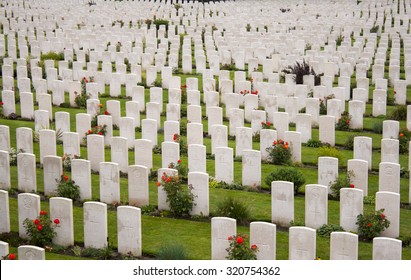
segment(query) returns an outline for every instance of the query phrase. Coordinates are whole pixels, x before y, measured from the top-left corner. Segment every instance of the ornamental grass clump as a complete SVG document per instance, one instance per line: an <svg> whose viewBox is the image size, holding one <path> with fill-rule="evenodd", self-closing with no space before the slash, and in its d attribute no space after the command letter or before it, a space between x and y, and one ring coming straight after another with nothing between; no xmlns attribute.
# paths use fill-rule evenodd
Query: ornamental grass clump
<svg viewBox="0 0 411 280"><path fill-rule="evenodd" d="M390 224L390 222L387 218L384 213L383 213L385 209L380 209L374 213L365 214L361 214L357 216L358 234L361 237L367 240L371 240L376 237L380 236L381 232L388 228Z"/></svg>
<svg viewBox="0 0 411 280"><path fill-rule="evenodd" d="M29 239L30 244L41 247L47 246L52 244L52 240L57 234L54 229L59 226L61 220L57 219L53 221L50 220L49 216L46 211L42 210L37 218L33 220L29 219L28 218L24 220L23 224Z"/></svg>
<svg viewBox="0 0 411 280"><path fill-rule="evenodd" d="M295 168L283 168L281 169L277 169L272 172L266 177L265 182L268 187L271 188L271 183L274 181L285 181L292 182L294 186L294 194L297 195L299 191L300 188L305 184L305 180L304 176L302 172Z"/></svg>
<svg viewBox="0 0 411 280"><path fill-rule="evenodd" d="M228 254L226 258L229 260L256 260L257 258L256 254L258 251L258 247L254 244L249 247L246 243L246 238L247 240L248 236L240 234L237 235L230 236L228 237L229 243L229 247L225 249L228 253Z"/></svg>
<svg viewBox="0 0 411 280"><path fill-rule="evenodd" d="M289 165L292 163L291 158L292 155L291 152L288 142L284 142L284 141L280 139L281 140L275 141L273 142L272 146L267 148L266 150L269 154L268 155L268 161L276 165Z"/></svg>

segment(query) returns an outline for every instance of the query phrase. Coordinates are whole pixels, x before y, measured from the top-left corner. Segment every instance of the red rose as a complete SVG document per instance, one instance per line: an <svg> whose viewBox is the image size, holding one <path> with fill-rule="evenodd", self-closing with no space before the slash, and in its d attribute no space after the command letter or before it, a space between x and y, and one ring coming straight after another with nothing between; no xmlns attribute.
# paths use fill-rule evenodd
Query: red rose
<svg viewBox="0 0 411 280"><path fill-rule="evenodd" d="M350 188L354 188L354 184L350 184L349 186Z"/></svg>
<svg viewBox="0 0 411 280"><path fill-rule="evenodd" d="M180 159L176 162L181 163L183 161Z"/></svg>
<svg viewBox="0 0 411 280"><path fill-rule="evenodd" d="M69 179L67 175L64 175L63 179L65 180L63 181L68 181L68 179Z"/></svg>
<svg viewBox="0 0 411 280"><path fill-rule="evenodd" d="M233 237L231 235L230 237L229 235L228 240L231 241Z"/></svg>
<svg viewBox="0 0 411 280"><path fill-rule="evenodd" d="M287 149L290 147L288 145L284 145L284 148Z"/></svg>
<svg viewBox="0 0 411 280"><path fill-rule="evenodd" d="M40 220L38 219L36 219L32 222L36 225L40 224Z"/></svg>
<svg viewBox="0 0 411 280"><path fill-rule="evenodd" d="M402 137L405 135L402 133L400 133L399 136Z"/></svg>
<svg viewBox="0 0 411 280"><path fill-rule="evenodd" d="M158 187L162 184L160 182L156 182L156 186Z"/></svg>
<svg viewBox="0 0 411 280"><path fill-rule="evenodd" d="M173 137L173 141L176 141L178 136L176 135L178 134L174 134Z"/></svg>
<svg viewBox="0 0 411 280"><path fill-rule="evenodd" d="M166 180L166 182L170 182L171 180L171 178L169 176Z"/></svg>
<svg viewBox="0 0 411 280"><path fill-rule="evenodd" d="M41 231L43 227L41 226L43 225L38 225L37 228L38 231Z"/></svg>
<svg viewBox="0 0 411 280"><path fill-rule="evenodd" d="M58 219L54 219L54 222L57 226L60 222L60 220Z"/></svg>
<svg viewBox="0 0 411 280"><path fill-rule="evenodd" d="M373 224L369 223L368 222L367 227L371 227L372 225Z"/></svg>
<svg viewBox="0 0 411 280"><path fill-rule="evenodd" d="M102 132L99 132L98 135L102 135Z"/></svg>
<svg viewBox="0 0 411 280"><path fill-rule="evenodd" d="M274 140L273 145L277 145L277 141L275 141Z"/></svg>
<svg viewBox="0 0 411 280"><path fill-rule="evenodd" d="M0 106L3 106L4 104L4 102L0 102Z"/></svg>
<svg viewBox="0 0 411 280"><path fill-rule="evenodd" d="M252 251L253 250L256 250L257 248L257 244L256 246L255 244L251 246Z"/></svg>
<svg viewBox="0 0 411 280"><path fill-rule="evenodd" d="M15 260L16 259L16 255L12 253L10 255L9 253L8 259L11 260Z"/></svg>
<svg viewBox="0 0 411 280"><path fill-rule="evenodd" d="M88 130L88 134L91 134L93 132L90 130Z"/></svg>
<svg viewBox="0 0 411 280"><path fill-rule="evenodd" d="M40 215L46 215L48 213L46 211L42 210L41 212L40 210Z"/></svg>
<svg viewBox="0 0 411 280"><path fill-rule="evenodd" d="M385 219L386 216L383 214L381 214L381 218L384 219Z"/></svg>
<svg viewBox="0 0 411 280"><path fill-rule="evenodd" d="M110 115L110 114L107 110L106 112L105 110L104 115Z"/></svg>
<svg viewBox="0 0 411 280"><path fill-rule="evenodd" d="M266 122L266 125L270 126L272 124L270 122Z"/></svg>
<svg viewBox="0 0 411 280"><path fill-rule="evenodd" d="M236 242L239 244L242 244L244 241L242 237L240 236L236 238Z"/></svg>

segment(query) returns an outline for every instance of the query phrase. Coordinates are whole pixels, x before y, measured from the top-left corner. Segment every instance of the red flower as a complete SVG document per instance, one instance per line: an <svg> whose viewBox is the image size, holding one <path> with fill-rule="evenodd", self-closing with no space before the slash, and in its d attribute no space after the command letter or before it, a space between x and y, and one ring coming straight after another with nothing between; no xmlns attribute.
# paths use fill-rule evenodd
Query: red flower
<svg viewBox="0 0 411 280"><path fill-rule="evenodd" d="M267 124L265 122L261 122L262 125Z"/></svg>
<svg viewBox="0 0 411 280"><path fill-rule="evenodd" d="M40 220L38 219L36 219L32 222L36 225L40 224Z"/></svg>
<svg viewBox="0 0 411 280"><path fill-rule="evenodd" d="M242 244L244 241L242 237L240 236L236 238L236 242L239 244Z"/></svg>
<svg viewBox="0 0 411 280"><path fill-rule="evenodd" d="M405 135L402 133L400 133L399 136L402 137Z"/></svg>
<svg viewBox="0 0 411 280"><path fill-rule="evenodd" d="M251 246L252 251L253 250L256 250L257 248L257 244L256 246L255 244Z"/></svg>
<svg viewBox="0 0 411 280"><path fill-rule="evenodd" d="M4 104L4 102L0 102L0 106L3 106Z"/></svg>
<svg viewBox="0 0 411 280"><path fill-rule="evenodd" d="M187 87L186 83L183 87L183 88L187 88Z"/></svg>
<svg viewBox="0 0 411 280"><path fill-rule="evenodd" d="M273 145L277 145L277 141L275 141L274 140Z"/></svg>
<svg viewBox="0 0 411 280"><path fill-rule="evenodd" d="M16 259L16 255L12 253L10 255L9 253L8 259L11 260L15 260Z"/></svg>
<svg viewBox="0 0 411 280"><path fill-rule="evenodd" d="M88 134L91 134L93 132L90 130L88 130Z"/></svg>
<svg viewBox="0 0 411 280"><path fill-rule="evenodd" d="M166 182L170 182L171 180L171 178L169 176L166 180Z"/></svg>
<svg viewBox="0 0 411 280"><path fill-rule="evenodd" d="M266 122L266 125L270 126L272 124L270 122Z"/></svg>
<svg viewBox="0 0 411 280"><path fill-rule="evenodd" d="M290 147L288 145L284 145L284 148L287 149Z"/></svg>
<svg viewBox="0 0 411 280"><path fill-rule="evenodd" d="M41 212L40 210L40 215L46 215L48 213L46 211L42 210Z"/></svg>
<svg viewBox="0 0 411 280"><path fill-rule="evenodd" d="M102 132L99 132L98 135L102 135Z"/></svg>
<svg viewBox="0 0 411 280"><path fill-rule="evenodd" d="M54 218L54 222L57 226L60 222L60 220L56 218L55 220Z"/></svg>
<svg viewBox="0 0 411 280"><path fill-rule="evenodd" d="M41 226L43 225L38 225L37 228L38 231L41 231L43 227Z"/></svg>
<svg viewBox="0 0 411 280"><path fill-rule="evenodd" d="M103 104L99 104L98 107L101 107L99 108L103 107Z"/></svg>
<svg viewBox="0 0 411 280"><path fill-rule="evenodd" d="M384 219L385 219L386 216L383 214L381 214L381 218Z"/></svg>
<svg viewBox="0 0 411 280"><path fill-rule="evenodd" d="M350 184L349 186L350 188L354 188L354 184Z"/></svg>
<svg viewBox="0 0 411 280"><path fill-rule="evenodd" d="M231 235L230 237L229 235L228 240L231 241L233 237Z"/></svg>
<svg viewBox="0 0 411 280"><path fill-rule="evenodd" d="M346 123L349 124L351 122L348 120L346 120Z"/></svg>
<svg viewBox="0 0 411 280"><path fill-rule="evenodd" d="M177 141L178 135L179 134L174 134L173 137L173 141Z"/></svg>
<svg viewBox="0 0 411 280"><path fill-rule="evenodd" d="M394 91L394 96L396 93L396 91Z"/></svg>
<svg viewBox="0 0 411 280"><path fill-rule="evenodd" d="M371 227L372 225L373 224L369 223L368 222L367 227Z"/></svg>
<svg viewBox="0 0 411 280"><path fill-rule="evenodd" d="M104 115L110 115L110 114L107 110L106 112L105 110Z"/></svg>
<svg viewBox="0 0 411 280"><path fill-rule="evenodd" d="M243 94L243 91L240 91L240 94Z"/></svg>
<svg viewBox="0 0 411 280"><path fill-rule="evenodd" d="M162 184L160 182L156 182L156 186L158 187Z"/></svg>
<svg viewBox="0 0 411 280"><path fill-rule="evenodd" d="M181 163L183 161L180 159L176 162Z"/></svg>
<svg viewBox="0 0 411 280"><path fill-rule="evenodd" d="M68 181L68 179L69 179L67 175L64 175L63 177L64 181Z"/></svg>

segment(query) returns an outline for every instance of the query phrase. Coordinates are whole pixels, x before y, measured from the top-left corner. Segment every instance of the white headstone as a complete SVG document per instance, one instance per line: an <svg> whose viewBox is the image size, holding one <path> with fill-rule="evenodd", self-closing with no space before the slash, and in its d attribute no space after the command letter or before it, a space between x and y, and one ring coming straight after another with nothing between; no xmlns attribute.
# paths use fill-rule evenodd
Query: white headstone
<svg viewBox="0 0 411 280"><path fill-rule="evenodd" d="M209 214L209 178L208 174L201 172L188 172L188 184L189 188L192 188L192 193L194 196L193 207L190 213L191 215L195 215L208 216Z"/></svg>
<svg viewBox="0 0 411 280"><path fill-rule="evenodd" d="M314 184L307 184L305 187L305 195L306 193L305 202L305 225L312 228L316 229L320 228L323 224L328 224L328 190L327 186Z"/></svg>
<svg viewBox="0 0 411 280"><path fill-rule="evenodd" d="M384 237L377 237L373 239L373 248L372 252L373 254L372 259L375 260L401 260L402 258L402 241L397 239Z"/></svg>
<svg viewBox="0 0 411 280"><path fill-rule="evenodd" d="M10 232L10 220L9 197L8 192L4 190L0 190L0 233L6 233Z"/></svg>
<svg viewBox="0 0 411 280"><path fill-rule="evenodd" d="M142 241L141 218L141 212L140 208L129 206L119 206L117 209L117 221L118 243L118 252L123 255L130 254L130 253L134 256L141 256L142 252Z"/></svg>
<svg viewBox="0 0 411 280"><path fill-rule="evenodd" d="M73 215L73 209L72 200L67 198L57 197L50 198L50 220L55 223L56 218L59 222L58 227L54 228L57 235L53 239L53 243L62 246L70 246L74 245L74 238Z"/></svg>
<svg viewBox="0 0 411 280"><path fill-rule="evenodd" d="M49 196L55 194L53 195L57 194L57 189L59 181L60 183L61 176L63 173L62 162L62 158L57 156L45 156L43 160L44 185L44 194Z"/></svg>
<svg viewBox="0 0 411 280"><path fill-rule="evenodd" d="M330 260L358 260L358 235L352 233L344 232L332 232L330 236Z"/></svg>
<svg viewBox="0 0 411 280"><path fill-rule="evenodd" d="M254 188L261 186L261 155L260 151L252 150L248 149L244 149L242 155L242 185L246 186L250 186Z"/></svg>
<svg viewBox="0 0 411 280"><path fill-rule="evenodd" d="M316 230L311 228L305 227L301 227L298 226L294 227L290 227L289 232L289 260L314 260L316 257Z"/></svg>
<svg viewBox="0 0 411 280"><path fill-rule="evenodd" d="M289 226L290 222L294 220L294 185L292 182L280 181L272 181L271 184L271 202L272 208L271 219L272 223L278 224L283 227Z"/></svg>
<svg viewBox="0 0 411 280"><path fill-rule="evenodd" d="M211 248L211 256L212 260L225 260L227 256L227 252L226 250L229 246L229 242L228 238L231 236L236 235L236 220L231 218L221 217L215 217L211 219L211 233L212 237Z"/></svg>
<svg viewBox="0 0 411 280"><path fill-rule="evenodd" d="M357 232L358 228L356 224L358 215L363 213L363 191L359 189L353 188L342 188L340 191L340 226L344 228L344 230L349 231Z"/></svg>
<svg viewBox="0 0 411 280"><path fill-rule="evenodd" d="M100 162L100 201L104 203L111 204L120 204L120 183L119 164L112 162Z"/></svg>
<svg viewBox="0 0 411 280"><path fill-rule="evenodd" d="M28 238L24 225L24 221L27 219L32 221L38 217L40 212L40 196L35 194L27 193L20 193L22 194L18 194L18 216L19 232L19 236L22 238Z"/></svg>
<svg viewBox="0 0 411 280"><path fill-rule="evenodd" d="M86 202L83 204L84 216L84 247L88 248L89 247L98 249L102 249L108 246L107 240L108 236L107 219L107 206L105 203L97 202Z"/></svg>
<svg viewBox="0 0 411 280"><path fill-rule="evenodd" d="M105 161L104 141L104 137L100 135L94 134L91 134L87 135L87 158L90 162L92 171L97 171L97 173L100 169L100 163Z"/></svg>
<svg viewBox="0 0 411 280"><path fill-rule="evenodd" d="M18 252L19 260L45 260L45 249L40 247L29 245L23 245L18 247Z"/></svg>
<svg viewBox="0 0 411 280"><path fill-rule="evenodd" d="M375 210L384 209L384 214L390 222L389 227L382 232L381 235L383 237L398 238L400 231L400 195L397 193L381 191L376 193L376 197Z"/></svg>
<svg viewBox="0 0 411 280"><path fill-rule="evenodd" d="M73 159L71 162L71 170L72 180L75 184L79 186L80 194L80 199L83 200L87 200L92 198L91 179L91 165L90 161L82 159Z"/></svg>
<svg viewBox="0 0 411 280"><path fill-rule="evenodd" d="M271 223L263 222L251 222L250 225L250 245L257 245L258 251L256 254L258 260L276 260L276 225Z"/></svg>
<svg viewBox="0 0 411 280"><path fill-rule="evenodd" d="M128 168L128 190L129 204L136 206L143 206L149 204L149 190L148 183L149 185L148 176L148 168L144 166L140 165L130 165Z"/></svg>
<svg viewBox="0 0 411 280"><path fill-rule="evenodd" d="M18 190L21 192L25 192L29 193L30 192L37 191L36 158L34 154L24 153L19 153L17 156L17 164L18 186Z"/></svg>

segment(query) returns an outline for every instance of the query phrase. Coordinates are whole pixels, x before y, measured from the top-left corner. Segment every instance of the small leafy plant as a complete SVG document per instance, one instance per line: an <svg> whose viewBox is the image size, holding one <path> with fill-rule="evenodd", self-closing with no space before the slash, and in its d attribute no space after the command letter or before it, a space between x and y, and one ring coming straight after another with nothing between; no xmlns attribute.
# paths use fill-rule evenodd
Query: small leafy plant
<svg viewBox="0 0 411 280"><path fill-rule="evenodd" d="M289 146L288 142L285 142L281 139L277 141L274 141L271 147L266 148L266 149L269 154L268 155L268 161L276 165L289 165L293 162L291 162L291 157L292 155Z"/></svg>
<svg viewBox="0 0 411 280"><path fill-rule="evenodd" d="M177 173L184 178L185 177L187 177L188 172L187 167L183 164L181 159L180 159L176 162L178 163L170 163L168 167L168 168L175 169L179 172Z"/></svg>
<svg viewBox="0 0 411 280"><path fill-rule="evenodd" d="M374 237L378 237L384 229L389 228L390 222L387 218L383 213L385 209L380 209L374 213L367 214L365 215L361 214L357 216L358 233L360 236L368 240L372 240Z"/></svg>
<svg viewBox="0 0 411 280"><path fill-rule="evenodd" d="M188 216L194 205L194 196L192 193L192 188L190 185L186 187L186 186L182 184L181 177L178 175L174 176L170 176L165 173L164 172L161 178L161 183L157 181L157 187L161 186L167 195L167 201L170 207L170 212L176 217Z"/></svg>
<svg viewBox="0 0 411 280"><path fill-rule="evenodd" d="M78 185L76 185L74 181L70 179L67 175L62 174L60 180L57 180L58 185L57 186L57 193L59 197L63 197L73 199L71 200L78 201L80 198L80 189Z"/></svg>
<svg viewBox="0 0 411 280"><path fill-rule="evenodd" d="M303 77L306 75L314 75L315 79L315 85L319 85L319 75L316 74L314 70L309 64L309 63L304 60L302 61L304 62L299 62L297 61L294 65L290 65L283 70L281 71L287 74L294 74L295 76L295 80L296 84L303 84Z"/></svg>
<svg viewBox="0 0 411 280"><path fill-rule="evenodd" d="M350 171L345 175L341 175L336 178L331 185L330 188L332 191L332 192L331 196L336 200L340 200L340 192L342 188L355 188L355 186L351 181L354 176L354 173Z"/></svg>
<svg viewBox="0 0 411 280"><path fill-rule="evenodd" d="M173 135L173 140L174 142L179 144L180 146L180 154L187 154L188 152L188 146L186 142L184 141L180 135L176 133L176 134Z"/></svg>
<svg viewBox="0 0 411 280"><path fill-rule="evenodd" d="M69 172L71 171L71 163L73 159L80 159L81 157L75 154L74 155L68 154L64 154L62 158L63 170Z"/></svg>
<svg viewBox="0 0 411 280"><path fill-rule="evenodd" d="M216 214L218 216L229 217L237 220L237 224L244 225L248 224L251 218L251 214L250 209L246 204L232 197L226 197L225 199L217 203Z"/></svg>
<svg viewBox="0 0 411 280"><path fill-rule="evenodd" d="M344 111L336 124L336 130L340 130L345 131L349 130L349 127L351 119L351 115L346 111Z"/></svg>
<svg viewBox="0 0 411 280"><path fill-rule="evenodd" d="M398 139L399 141L399 152L400 154L404 154L408 153L409 149L409 142L411 139L411 133L409 130L405 129L401 129L399 135Z"/></svg>
<svg viewBox="0 0 411 280"><path fill-rule="evenodd" d="M317 228L317 233L319 236L329 238L332 232L343 232L345 231L341 226L333 224L325 224L318 229Z"/></svg>
<svg viewBox="0 0 411 280"><path fill-rule="evenodd" d="M35 220L25 219L23 223L27 236L28 234L30 244L41 247L52 244L52 240L57 234L54 229L59 226L61 220L57 219L53 221L50 220L49 216L46 211L42 210L39 215Z"/></svg>
<svg viewBox="0 0 411 280"><path fill-rule="evenodd" d="M229 253L228 254L226 258L229 260L256 260L257 258L256 254L258 251L258 247L254 244L249 247L248 246L245 241L249 237L247 236L242 234L238 234L238 235L229 236L228 238L229 242L229 247L225 250Z"/></svg>
<svg viewBox="0 0 411 280"><path fill-rule="evenodd" d="M107 125L98 125L91 128L91 129L87 131L85 136L83 138L84 141L87 141L87 135L96 134L98 135L105 136L107 132Z"/></svg>
<svg viewBox="0 0 411 280"><path fill-rule="evenodd" d="M271 129L272 127L272 123L268 121L266 122L261 122L262 128L263 129Z"/></svg>
<svg viewBox="0 0 411 280"><path fill-rule="evenodd" d="M294 194L297 195L299 191L300 188L305 184L305 180L304 176L298 169L294 168L283 168L281 169L277 169L272 172L266 177L265 182L270 188L272 182L275 181L285 181L292 182L294 185Z"/></svg>

